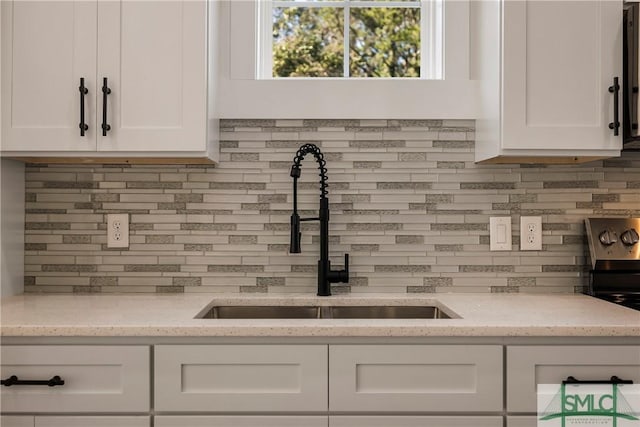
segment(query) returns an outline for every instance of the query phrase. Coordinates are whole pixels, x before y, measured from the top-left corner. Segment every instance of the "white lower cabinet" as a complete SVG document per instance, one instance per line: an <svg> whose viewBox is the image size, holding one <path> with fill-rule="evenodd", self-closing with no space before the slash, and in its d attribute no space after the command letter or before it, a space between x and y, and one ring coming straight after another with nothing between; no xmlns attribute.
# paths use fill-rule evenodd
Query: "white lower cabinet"
<svg viewBox="0 0 640 427"><path fill-rule="evenodd" d="M47 381L57 376L65 383L51 387L46 384L17 384L1 387L0 398L3 413L144 413L148 413L150 406L150 352L148 346L2 346L1 351L0 377L4 380L14 377L21 381Z"/></svg>
<svg viewBox="0 0 640 427"><path fill-rule="evenodd" d="M503 420L501 416L482 417L474 416L465 417L445 416L329 416L329 427L503 427Z"/></svg>
<svg viewBox="0 0 640 427"><path fill-rule="evenodd" d="M327 416L155 416L154 421L154 427L327 427Z"/></svg>
<svg viewBox="0 0 640 427"><path fill-rule="evenodd" d="M155 350L155 409L159 412L178 412L189 411L212 412L298 412L327 411L328 375L326 345L158 345Z"/></svg>
<svg viewBox="0 0 640 427"><path fill-rule="evenodd" d="M410 412L448 412L455 414L474 412L497 412L503 409L502 347L498 345L233 345L160 345L155 347L155 410L160 413L203 412L284 413L319 412L383 412L399 414ZM400 417L401 421L411 422L410 418ZM341 422L357 419L347 418Z"/></svg>
<svg viewBox="0 0 640 427"><path fill-rule="evenodd" d="M0 426L5 427L148 427L151 425L149 416L0 416Z"/></svg>
<svg viewBox="0 0 640 427"><path fill-rule="evenodd" d="M0 427L35 427L35 416L12 416L2 415L0 418Z"/></svg>
<svg viewBox="0 0 640 427"><path fill-rule="evenodd" d="M533 416L507 416L506 419L506 427L537 427L537 417Z"/></svg>
<svg viewBox="0 0 640 427"><path fill-rule="evenodd" d="M331 411L392 412L449 412L453 413L502 411L503 405L503 371L502 346L495 345L331 345L329 355L329 407Z"/></svg>
<svg viewBox="0 0 640 427"><path fill-rule="evenodd" d="M150 416L35 416L35 427L150 427Z"/></svg>
<svg viewBox="0 0 640 427"><path fill-rule="evenodd" d="M536 427L536 388L538 384L558 384L570 376L583 380L606 380L614 376L640 383L640 345L567 345L363 344L183 344L185 345L154 345L152 368L150 347L141 345L3 345L0 349L0 376L4 382L13 376L25 381L48 380L58 375L65 385L49 387L45 384L14 384L0 386L0 427L150 427L263 427L504 427ZM151 383L154 389L152 406Z"/></svg>
<svg viewBox="0 0 640 427"><path fill-rule="evenodd" d="M511 413L536 413L536 389L538 384L559 384L570 375L579 380L607 380L614 376L627 380L633 380L635 384L640 383L640 346L507 346L507 380L506 384L507 402L507 411Z"/></svg>

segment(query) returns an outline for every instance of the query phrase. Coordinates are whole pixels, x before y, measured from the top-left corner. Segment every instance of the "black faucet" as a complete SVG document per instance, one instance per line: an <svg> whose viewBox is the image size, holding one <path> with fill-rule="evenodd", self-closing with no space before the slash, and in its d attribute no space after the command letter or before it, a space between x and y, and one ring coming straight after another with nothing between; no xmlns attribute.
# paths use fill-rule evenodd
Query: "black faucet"
<svg viewBox="0 0 640 427"><path fill-rule="evenodd" d="M348 283L349 277L349 255L345 253L345 269L335 271L331 270L329 258L329 204L327 196L328 191L326 162L320 148L313 144L305 144L296 153L290 174L293 179L293 212L291 216L291 226L290 253L301 253L300 242L301 238L300 221L320 221L320 259L318 263L318 296L331 296L330 283ZM320 186L319 218L300 218L297 212L297 181L301 174L301 162L307 154L313 154L319 166Z"/></svg>

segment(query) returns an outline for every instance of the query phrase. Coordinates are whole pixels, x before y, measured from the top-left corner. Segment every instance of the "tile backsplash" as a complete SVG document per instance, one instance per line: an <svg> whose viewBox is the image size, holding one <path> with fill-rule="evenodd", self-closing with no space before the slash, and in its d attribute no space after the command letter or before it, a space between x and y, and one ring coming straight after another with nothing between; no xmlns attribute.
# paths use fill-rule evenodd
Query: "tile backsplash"
<svg viewBox="0 0 640 427"><path fill-rule="evenodd" d="M318 251L317 223L303 222L302 254L288 255L292 186L289 169L298 146L311 141L321 147L327 160L331 209L331 253L334 266L341 266L344 252L351 253L351 284L333 286L336 292L575 292L587 284L588 259L583 220L589 216L640 216L640 157L627 157L575 166L474 165L474 121L443 120L221 120L221 162L216 166L28 165L26 172L26 225L25 292L315 292ZM317 165L310 157L303 164L300 192L301 216L315 216L319 191ZM543 217L543 251L519 252L519 215L538 215ZM106 248L106 217L107 213L130 213L130 247L124 250ZM489 252L489 216L512 217L513 251Z"/></svg>

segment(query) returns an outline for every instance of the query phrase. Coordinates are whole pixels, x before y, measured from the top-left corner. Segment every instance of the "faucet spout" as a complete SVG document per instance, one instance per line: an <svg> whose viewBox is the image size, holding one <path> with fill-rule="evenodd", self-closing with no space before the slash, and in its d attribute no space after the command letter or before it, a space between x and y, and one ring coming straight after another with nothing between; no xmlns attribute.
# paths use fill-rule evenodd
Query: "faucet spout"
<svg viewBox="0 0 640 427"><path fill-rule="evenodd" d="M327 197L328 191L326 162L320 148L313 144L304 144L296 153L290 174L293 179L293 211L291 217L291 228L290 253L301 253L300 242L301 238L300 221L318 220L320 224L320 259L318 263L318 296L331 296L330 283L348 283L349 277L349 256L345 253L345 268L341 270L331 270L329 258L329 221L330 217L329 202ZM297 181L301 175L301 162L307 154L313 154L319 166L320 186L319 213L318 218L300 218L297 209Z"/></svg>

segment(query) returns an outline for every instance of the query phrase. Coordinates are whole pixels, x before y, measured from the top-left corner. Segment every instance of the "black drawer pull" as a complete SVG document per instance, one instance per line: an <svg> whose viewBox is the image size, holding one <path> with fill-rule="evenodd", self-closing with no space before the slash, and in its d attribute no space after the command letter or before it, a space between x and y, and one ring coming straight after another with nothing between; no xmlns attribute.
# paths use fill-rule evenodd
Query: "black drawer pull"
<svg viewBox="0 0 640 427"><path fill-rule="evenodd" d="M619 134L620 121L619 120L619 88L620 90L619 81L619 77L614 77L613 81L613 85L608 88L608 91L614 95L614 121L609 124L609 129L612 129L614 132L614 136L618 136Z"/></svg>
<svg viewBox="0 0 640 427"><path fill-rule="evenodd" d="M111 126L107 123L107 96L111 93L111 89L108 86L108 80L105 76L103 79L102 94L103 92L103 100L102 131L102 135L105 136L107 135L107 132L111 130Z"/></svg>
<svg viewBox="0 0 640 427"><path fill-rule="evenodd" d="M45 385L51 387L64 385L65 381L61 379L61 377L57 375L48 380L20 380L17 376L13 375L8 378L4 380L0 380L0 384L6 386L6 387L14 385Z"/></svg>
<svg viewBox="0 0 640 427"><path fill-rule="evenodd" d="M80 78L80 84L79 88L80 96L80 121L79 125L80 131L80 136L85 136L85 131L88 131L88 126L85 122L85 96L88 92L88 90L85 86L84 82L85 78Z"/></svg>
<svg viewBox="0 0 640 427"><path fill-rule="evenodd" d="M612 376L609 380L579 380L572 376L568 376L567 379L562 382L562 384L633 384L633 380L623 380L616 376Z"/></svg>

